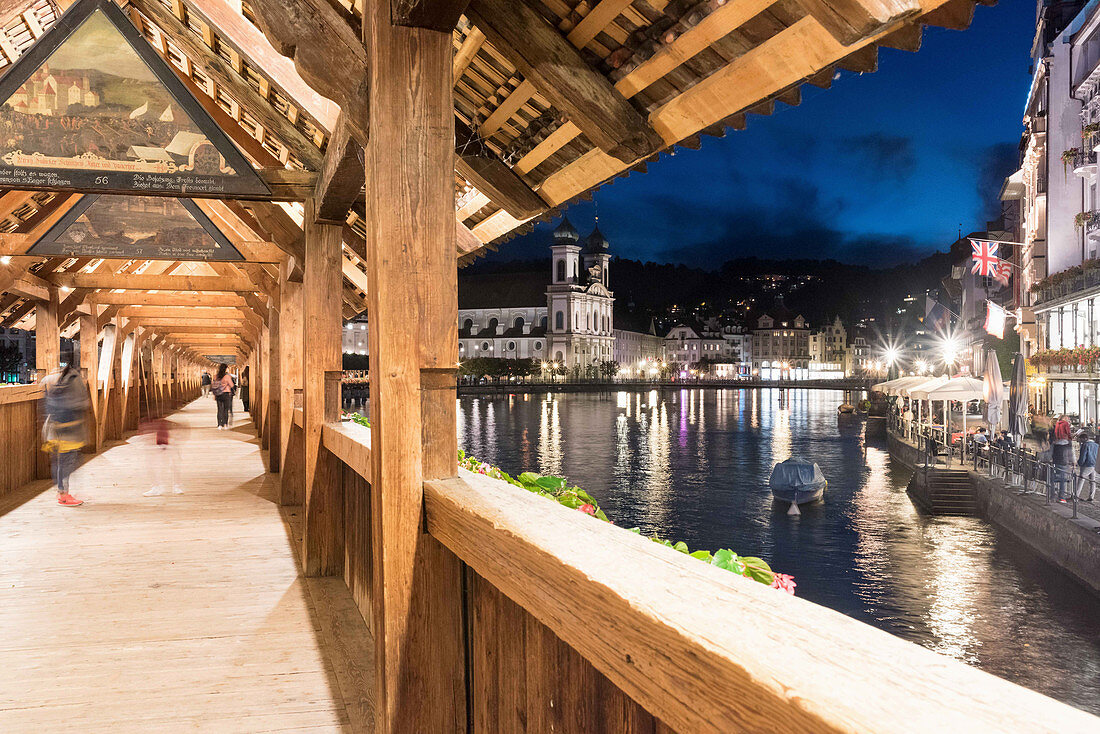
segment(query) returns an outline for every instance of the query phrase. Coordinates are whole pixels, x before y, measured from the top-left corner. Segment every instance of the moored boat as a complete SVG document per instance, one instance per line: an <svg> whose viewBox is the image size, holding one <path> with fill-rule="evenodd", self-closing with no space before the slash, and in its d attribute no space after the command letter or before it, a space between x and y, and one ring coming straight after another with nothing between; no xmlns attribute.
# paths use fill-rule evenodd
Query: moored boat
<svg viewBox="0 0 1100 734"><path fill-rule="evenodd" d="M816 463L803 459L793 457L775 465L769 483L773 496L777 499L792 504L788 514L798 514L798 505L822 500L827 485L827 481Z"/></svg>

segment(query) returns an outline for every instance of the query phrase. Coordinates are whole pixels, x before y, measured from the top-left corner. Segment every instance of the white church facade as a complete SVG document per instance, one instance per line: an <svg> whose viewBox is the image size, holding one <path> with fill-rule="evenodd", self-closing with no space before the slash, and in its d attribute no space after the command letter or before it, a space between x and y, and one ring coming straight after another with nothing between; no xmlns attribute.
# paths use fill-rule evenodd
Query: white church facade
<svg viewBox="0 0 1100 734"><path fill-rule="evenodd" d="M582 244L580 235L565 217L553 234L550 280L535 273L486 274L459 278L459 337L460 359L483 357L530 358L556 363L565 369L582 368L614 359L613 295L608 280L609 244L597 227Z"/></svg>

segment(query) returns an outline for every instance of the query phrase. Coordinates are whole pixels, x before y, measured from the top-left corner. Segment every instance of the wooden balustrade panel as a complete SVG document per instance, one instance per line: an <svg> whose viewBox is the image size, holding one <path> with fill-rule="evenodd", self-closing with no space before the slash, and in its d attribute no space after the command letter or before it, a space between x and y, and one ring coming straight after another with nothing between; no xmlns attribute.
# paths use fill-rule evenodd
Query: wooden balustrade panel
<svg viewBox="0 0 1100 734"><path fill-rule="evenodd" d="M0 387L0 446L3 450L3 459L0 463L0 495L8 494L39 477L40 445L38 419L38 396L42 391L36 386Z"/></svg>
<svg viewBox="0 0 1100 734"><path fill-rule="evenodd" d="M345 548L344 579L368 627L373 635L372 588L373 579L372 568L372 539L370 486L364 478L345 464L341 464L344 486L345 516Z"/></svg>
<svg viewBox="0 0 1100 734"><path fill-rule="evenodd" d="M664 725L607 679L575 650L474 571L466 568L467 636L470 653L470 712L475 732L558 732L672 734L673 730ZM578 619L578 624L592 623Z"/></svg>

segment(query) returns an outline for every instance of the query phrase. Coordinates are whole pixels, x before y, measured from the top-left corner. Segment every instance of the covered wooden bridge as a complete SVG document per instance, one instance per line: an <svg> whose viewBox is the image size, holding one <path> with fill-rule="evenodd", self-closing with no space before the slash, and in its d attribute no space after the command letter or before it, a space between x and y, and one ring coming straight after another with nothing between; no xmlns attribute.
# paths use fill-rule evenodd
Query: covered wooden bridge
<svg viewBox="0 0 1100 734"><path fill-rule="evenodd" d="M502 482L457 469L455 381L457 362L456 267L621 175L643 170L657 156L799 101L802 85L828 87L838 70L874 71L880 47L918 50L924 24L964 29L975 12L970 0L133 0L1 0L0 16L0 324L35 331L39 375L58 368L62 336L79 340L79 364L93 390L95 440L77 477L89 503L76 511L49 504L45 457L38 449L38 384L0 388L0 731L271 731L275 730L663 732L1096 731L1097 719L841 616L701 562ZM192 433L185 446L185 496L160 500L140 498L144 476L131 434L145 415L168 404ZM342 320L365 311L370 319L371 427L338 422ZM223 356L249 369L252 418L229 433L212 432L211 402L197 401L199 372Z"/></svg>

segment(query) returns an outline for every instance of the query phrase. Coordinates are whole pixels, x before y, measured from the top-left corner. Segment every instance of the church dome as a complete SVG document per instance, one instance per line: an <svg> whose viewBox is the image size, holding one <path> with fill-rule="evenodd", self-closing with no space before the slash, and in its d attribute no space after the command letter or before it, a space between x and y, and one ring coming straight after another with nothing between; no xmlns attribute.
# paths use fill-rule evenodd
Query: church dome
<svg viewBox="0 0 1100 734"><path fill-rule="evenodd" d="M609 244L607 240L600 231L597 226L589 236L586 241L586 249L588 253L595 254L606 253L609 249Z"/></svg>
<svg viewBox="0 0 1100 734"><path fill-rule="evenodd" d="M558 245L575 245L579 243L580 237L578 232L568 219L569 218L563 216L562 220L558 227L553 231L553 244Z"/></svg>

